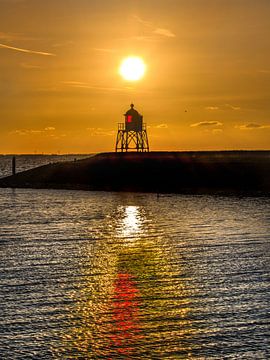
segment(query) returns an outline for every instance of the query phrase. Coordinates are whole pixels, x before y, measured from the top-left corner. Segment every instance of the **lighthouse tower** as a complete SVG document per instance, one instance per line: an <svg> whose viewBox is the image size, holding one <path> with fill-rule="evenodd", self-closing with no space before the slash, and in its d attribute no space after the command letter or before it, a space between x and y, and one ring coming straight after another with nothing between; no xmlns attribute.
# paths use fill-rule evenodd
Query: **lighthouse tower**
<svg viewBox="0 0 270 360"><path fill-rule="evenodd" d="M132 103L129 110L124 114L125 118L125 123L118 123L118 131L116 141L115 151L126 152L130 151L145 152L149 152L149 146L146 125L143 121L143 116L139 114L137 110L134 109L134 105Z"/></svg>

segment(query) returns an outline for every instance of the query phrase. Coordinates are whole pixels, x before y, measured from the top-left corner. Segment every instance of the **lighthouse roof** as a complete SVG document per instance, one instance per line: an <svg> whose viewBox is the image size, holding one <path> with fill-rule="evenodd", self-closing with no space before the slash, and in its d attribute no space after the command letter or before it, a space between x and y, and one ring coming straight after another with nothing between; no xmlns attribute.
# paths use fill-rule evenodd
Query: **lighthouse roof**
<svg viewBox="0 0 270 360"><path fill-rule="evenodd" d="M130 107L130 109L124 114L125 116L130 115L134 116L139 115L140 115L137 110L134 109L134 104L131 104Z"/></svg>

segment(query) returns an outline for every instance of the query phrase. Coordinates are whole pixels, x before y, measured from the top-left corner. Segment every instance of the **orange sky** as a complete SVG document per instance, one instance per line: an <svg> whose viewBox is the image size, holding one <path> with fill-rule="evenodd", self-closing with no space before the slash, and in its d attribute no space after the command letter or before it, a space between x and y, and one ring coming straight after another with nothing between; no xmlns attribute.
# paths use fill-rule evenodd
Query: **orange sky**
<svg viewBox="0 0 270 360"><path fill-rule="evenodd" d="M117 123L124 120L122 115L129 107L131 100L147 122L151 150L270 149L270 0L168 0L125 0L0 0L0 153L87 153L114 150ZM141 56L147 65L147 72L144 78L137 82L126 82L118 75L118 68L122 59L130 55Z"/></svg>

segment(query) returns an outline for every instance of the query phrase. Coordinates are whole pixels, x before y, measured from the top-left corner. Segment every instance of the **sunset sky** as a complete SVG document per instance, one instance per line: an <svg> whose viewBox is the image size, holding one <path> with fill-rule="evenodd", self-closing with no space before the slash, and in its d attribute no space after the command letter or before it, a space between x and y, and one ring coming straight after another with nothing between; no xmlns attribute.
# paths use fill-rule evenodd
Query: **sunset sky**
<svg viewBox="0 0 270 360"><path fill-rule="evenodd" d="M0 0L0 153L88 153L114 150L117 123L124 121L123 114L133 101L137 110L142 113L147 124L151 150L212 150L235 149L270 149L270 0L264 0L70 0ZM124 80L118 72L121 61L131 55L141 57L147 66L145 76L140 80L132 82Z"/></svg>

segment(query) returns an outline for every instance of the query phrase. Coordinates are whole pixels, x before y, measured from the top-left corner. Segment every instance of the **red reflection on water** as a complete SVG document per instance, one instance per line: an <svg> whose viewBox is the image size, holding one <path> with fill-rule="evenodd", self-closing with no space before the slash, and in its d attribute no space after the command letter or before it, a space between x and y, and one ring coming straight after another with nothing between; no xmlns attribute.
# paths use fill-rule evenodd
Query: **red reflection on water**
<svg viewBox="0 0 270 360"><path fill-rule="evenodd" d="M138 298L140 297L140 293L137 287L137 284L133 276L127 273L118 273L114 286L114 293L112 303L113 330L112 328L113 335L111 335L112 346L116 347L116 351L120 354L130 355L134 349L133 345L136 340L142 337L139 327L139 303Z"/></svg>

